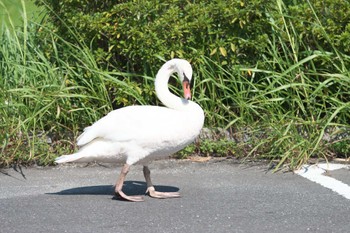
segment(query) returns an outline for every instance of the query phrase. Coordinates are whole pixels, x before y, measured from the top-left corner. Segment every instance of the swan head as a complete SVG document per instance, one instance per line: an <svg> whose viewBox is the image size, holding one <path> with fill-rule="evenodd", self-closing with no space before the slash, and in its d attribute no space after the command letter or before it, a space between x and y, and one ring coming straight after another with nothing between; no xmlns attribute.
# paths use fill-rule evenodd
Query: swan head
<svg viewBox="0 0 350 233"><path fill-rule="evenodd" d="M188 61L183 59L178 59L176 58L169 61L170 65L170 69L177 73L179 78L182 83L184 94L184 98L188 100L191 99L191 94L190 85L192 77L193 72L192 67Z"/></svg>

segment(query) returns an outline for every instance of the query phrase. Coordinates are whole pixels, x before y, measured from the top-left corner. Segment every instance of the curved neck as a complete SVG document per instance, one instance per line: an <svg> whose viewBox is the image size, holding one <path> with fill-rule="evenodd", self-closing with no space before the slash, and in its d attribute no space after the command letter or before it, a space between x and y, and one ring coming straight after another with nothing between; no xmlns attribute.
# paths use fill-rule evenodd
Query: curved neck
<svg viewBox="0 0 350 233"><path fill-rule="evenodd" d="M167 107L172 109L179 110L183 110L187 109L190 105L194 104L193 102L179 97L175 95L170 92L168 86L168 82L170 77L175 71L172 66L171 66L166 63L161 68L158 72L156 76L155 83L155 88L158 99Z"/></svg>

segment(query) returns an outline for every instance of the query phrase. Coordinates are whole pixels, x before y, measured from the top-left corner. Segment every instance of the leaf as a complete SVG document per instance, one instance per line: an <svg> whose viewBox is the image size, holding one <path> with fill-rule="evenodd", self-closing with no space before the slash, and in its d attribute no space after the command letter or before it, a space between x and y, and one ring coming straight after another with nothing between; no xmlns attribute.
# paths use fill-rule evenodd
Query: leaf
<svg viewBox="0 0 350 233"><path fill-rule="evenodd" d="M240 20L239 23L240 27L243 28L246 23L244 20Z"/></svg>
<svg viewBox="0 0 350 233"><path fill-rule="evenodd" d="M236 45L232 43L231 44L230 43L232 52L235 52L236 50Z"/></svg>
<svg viewBox="0 0 350 233"><path fill-rule="evenodd" d="M109 45L108 52L109 52L113 51L111 50L116 46L114 45L110 46Z"/></svg>
<svg viewBox="0 0 350 233"><path fill-rule="evenodd" d="M61 109L59 105L57 105L57 110L56 119L58 119L60 115Z"/></svg>
<svg viewBox="0 0 350 233"><path fill-rule="evenodd" d="M220 47L219 49L221 54L225 57L227 56L227 52L225 48L224 47Z"/></svg>
<svg viewBox="0 0 350 233"><path fill-rule="evenodd" d="M211 56L215 54L216 54L217 50L217 48L215 48L211 51L210 56Z"/></svg>

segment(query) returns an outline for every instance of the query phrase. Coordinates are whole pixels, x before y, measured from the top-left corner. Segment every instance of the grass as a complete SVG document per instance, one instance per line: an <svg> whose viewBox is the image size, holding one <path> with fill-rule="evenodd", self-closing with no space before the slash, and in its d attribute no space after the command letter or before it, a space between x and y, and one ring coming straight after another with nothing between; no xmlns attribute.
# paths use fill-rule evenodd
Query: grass
<svg viewBox="0 0 350 233"><path fill-rule="evenodd" d="M1 145L0 164L7 165L15 162L25 164L35 162L42 165L51 164L55 156L74 149L72 142L79 130L102 116L112 109L112 97L110 89L123 90L119 93L127 92L130 99L143 103L137 88L128 85L124 81L129 75L116 72L109 72L99 69L89 48L83 44L74 45L63 40L53 32L49 31L42 25L28 23L14 34L10 29L3 31L0 40L0 114L1 118L0 127L0 137ZM47 33L48 37L44 46L37 41L37 33ZM47 54L45 49L52 48L54 52Z"/></svg>
<svg viewBox="0 0 350 233"><path fill-rule="evenodd" d="M350 83L348 66L350 57L337 51L334 46L332 51L311 50L299 40L291 19L285 15L282 1L277 1L279 7L282 25L275 25L276 20L271 20L271 26L275 32L269 40L270 45L267 49L259 64L254 67L225 67L214 61L204 57L203 62L198 68L201 77L197 89L201 92L198 100L205 109L208 121L215 125L223 126L234 131L233 136L238 143L236 149L242 152L242 157L265 158L278 161L277 170L283 163L294 169L307 162L310 158L331 159L341 154L347 158L350 151L344 146L349 140L349 134L338 142L339 134L347 134L349 127L348 123L349 115L349 94ZM317 21L318 27L322 27L321 23ZM243 137L250 138L244 141ZM347 152L343 153L340 148Z"/></svg>
<svg viewBox="0 0 350 233"><path fill-rule="evenodd" d="M222 65L213 58L203 56L200 63L195 65L194 100L204 108L206 115L206 128L223 128L231 133L229 138L218 135L215 140L202 139L177 155L182 158L194 153L204 156L233 156L243 158L266 159L277 162L277 169L284 165L294 169L312 158L328 160L338 156L348 158L349 152L349 96L350 86L348 64L350 64L350 57L337 51L335 47L330 51L324 51L320 48L311 50L299 40L291 18L287 17L282 1L276 0L281 19L271 19L271 29L275 31L269 41L269 45L258 63L250 67ZM4 27L0 40L0 140L1 146L0 165L8 165L13 163L51 165L55 157L75 150L75 139L83 127L90 124L114 108L134 104L155 104L152 75L122 73L115 69L111 71L101 67L96 60L94 53L72 30L72 37L76 39L76 43L70 43L64 40L45 24L33 23L25 16L23 26L13 33L11 24ZM316 20L317 26L322 28L322 24Z"/></svg>
<svg viewBox="0 0 350 233"><path fill-rule="evenodd" d="M36 6L32 0L0 0L0 21L2 25L0 25L0 34L6 29L11 29L13 32L17 28L21 27L29 21L33 21L40 22L43 16L43 9Z"/></svg>

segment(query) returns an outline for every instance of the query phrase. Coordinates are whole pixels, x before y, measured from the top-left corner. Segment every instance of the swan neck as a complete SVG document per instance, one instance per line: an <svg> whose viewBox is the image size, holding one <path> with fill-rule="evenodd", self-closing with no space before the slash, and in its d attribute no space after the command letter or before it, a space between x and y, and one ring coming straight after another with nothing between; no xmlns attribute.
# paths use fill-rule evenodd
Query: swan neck
<svg viewBox="0 0 350 233"><path fill-rule="evenodd" d="M186 100L175 95L170 92L168 86L169 79L171 75L176 71L171 67L165 66L168 64L165 64L159 71L157 75L156 74L155 87L156 93L158 98L166 107L178 110L184 109L191 101Z"/></svg>

